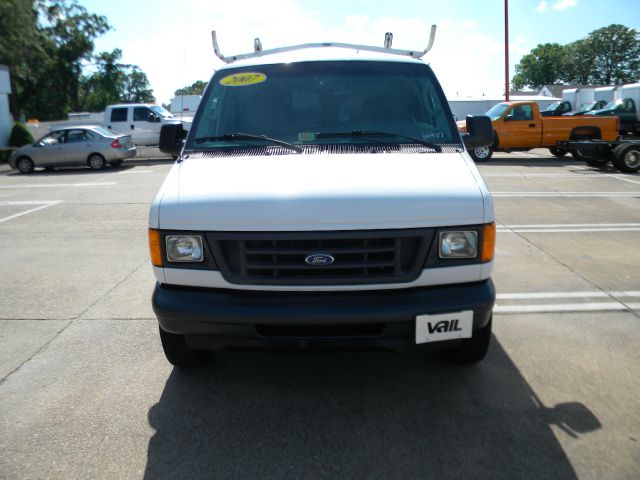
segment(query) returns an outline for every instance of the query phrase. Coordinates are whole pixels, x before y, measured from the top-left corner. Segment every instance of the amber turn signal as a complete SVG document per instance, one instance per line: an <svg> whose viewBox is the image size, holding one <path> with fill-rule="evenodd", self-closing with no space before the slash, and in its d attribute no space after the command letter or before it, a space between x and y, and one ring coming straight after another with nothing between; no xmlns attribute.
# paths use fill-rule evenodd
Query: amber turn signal
<svg viewBox="0 0 640 480"><path fill-rule="evenodd" d="M163 262L161 246L161 239L160 232L155 229L149 228L148 233L149 246L151 261L154 266L159 267L163 267Z"/></svg>
<svg viewBox="0 0 640 480"><path fill-rule="evenodd" d="M495 223L491 223L483 225L483 239L481 259L482 262L488 262L493 260L494 256L495 248L496 232L496 228Z"/></svg>

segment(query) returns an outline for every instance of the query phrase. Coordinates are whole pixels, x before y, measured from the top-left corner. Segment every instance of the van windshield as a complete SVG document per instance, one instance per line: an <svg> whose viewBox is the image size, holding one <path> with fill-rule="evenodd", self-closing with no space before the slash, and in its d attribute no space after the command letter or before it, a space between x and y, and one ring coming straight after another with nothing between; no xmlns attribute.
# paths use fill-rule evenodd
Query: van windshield
<svg viewBox="0 0 640 480"><path fill-rule="evenodd" d="M447 102L431 70L423 64L365 61L311 61L298 63L266 65L223 70L216 73L203 99L203 103L189 135L186 148L194 149L255 145L265 146L265 142L240 137L234 134L262 135L297 145L360 143L413 143L408 137L437 144L460 144L460 138ZM395 135L371 135L372 131ZM349 135L354 132L367 133L366 135Z"/></svg>

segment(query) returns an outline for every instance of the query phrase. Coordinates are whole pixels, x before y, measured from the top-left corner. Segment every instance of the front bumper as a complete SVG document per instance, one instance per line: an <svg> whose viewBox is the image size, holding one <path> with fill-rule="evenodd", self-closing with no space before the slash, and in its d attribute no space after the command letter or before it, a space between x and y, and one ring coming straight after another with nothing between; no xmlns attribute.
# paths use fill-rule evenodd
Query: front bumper
<svg viewBox="0 0 640 480"><path fill-rule="evenodd" d="M290 349L295 348L379 348L400 351L418 347L455 345L460 340L415 345L415 317L422 314L438 314L473 310L473 330L483 328L490 320L495 299L495 291L492 281L488 280L466 284L399 290L340 292L301 292L245 291L218 289L199 289L188 287L174 287L157 284L152 299L153 308L162 329L168 332L184 335L190 347L208 349L252 348Z"/></svg>

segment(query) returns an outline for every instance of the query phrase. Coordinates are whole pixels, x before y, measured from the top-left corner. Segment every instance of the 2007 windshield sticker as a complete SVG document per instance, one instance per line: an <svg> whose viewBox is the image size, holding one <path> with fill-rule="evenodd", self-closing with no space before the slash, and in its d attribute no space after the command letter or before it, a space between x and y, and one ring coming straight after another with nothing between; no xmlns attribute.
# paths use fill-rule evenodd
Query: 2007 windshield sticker
<svg viewBox="0 0 640 480"><path fill-rule="evenodd" d="M241 73L238 73L226 76L219 81L220 85L225 86L235 87L255 85L266 81L267 77L265 74L256 72L245 72Z"/></svg>

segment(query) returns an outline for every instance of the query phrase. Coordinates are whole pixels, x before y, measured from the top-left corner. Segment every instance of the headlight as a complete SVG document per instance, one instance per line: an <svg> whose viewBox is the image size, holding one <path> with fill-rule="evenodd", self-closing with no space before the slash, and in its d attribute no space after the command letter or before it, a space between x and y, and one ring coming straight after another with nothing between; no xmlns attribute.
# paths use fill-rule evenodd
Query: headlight
<svg viewBox="0 0 640 480"><path fill-rule="evenodd" d="M446 231L440 233L439 250L439 258L475 258L477 255L477 232L473 231Z"/></svg>
<svg viewBox="0 0 640 480"><path fill-rule="evenodd" d="M202 236L184 235L168 235L166 238L166 248L167 258L169 262L201 262L204 260Z"/></svg>

